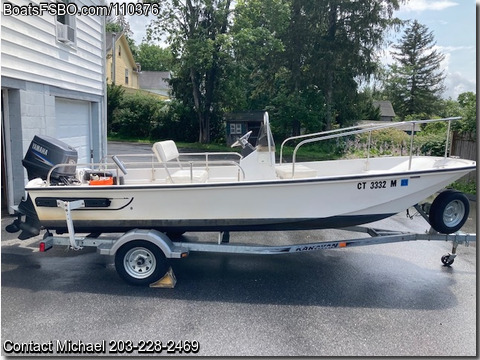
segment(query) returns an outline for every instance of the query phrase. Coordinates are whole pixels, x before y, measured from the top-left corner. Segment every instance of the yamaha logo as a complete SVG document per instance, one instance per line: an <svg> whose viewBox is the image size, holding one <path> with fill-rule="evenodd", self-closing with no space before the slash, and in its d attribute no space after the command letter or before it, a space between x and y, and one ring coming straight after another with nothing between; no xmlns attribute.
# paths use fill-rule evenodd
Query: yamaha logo
<svg viewBox="0 0 480 360"><path fill-rule="evenodd" d="M48 149L44 148L41 146L35 143L32 143L32 149L39 152L44 155L48 155Z"/></svg>

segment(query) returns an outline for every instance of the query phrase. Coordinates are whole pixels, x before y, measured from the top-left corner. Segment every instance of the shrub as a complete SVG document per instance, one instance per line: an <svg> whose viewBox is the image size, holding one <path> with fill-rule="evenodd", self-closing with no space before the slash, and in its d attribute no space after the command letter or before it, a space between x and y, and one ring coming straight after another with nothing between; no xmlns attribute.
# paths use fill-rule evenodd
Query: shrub
<svg viewBox="0 0 480 360"><path fill-rule="evenodd" d="M112 129L115 129L119 136L127 138L143 138L147 139L150 137L152 130L156 125L160 118L160 110L164 102L153 96L145 95L138 92L134 94L125 94L122 99L118 108L114 110L113 115Z"/></svg>
<svg viewBox="0 0 480 360"><path fill-rule="evenodd" d="M125 91L122 86L113 84L108 84L107 87L107 130L108 134L118 132L118 128L115 128L113 114L115 110L119 107L123 98Z"/></svg>
<svg viewBox="0 0 480 360"><path fill-rule="evenodd" d="M154 140L165 139L170 139L182 142L196 142L198 139L198 122L195 118L195 114L192 109L185 106L180 102L174 101L168 102L159 108L157 120L151 132L150 139Z"/></svg>
<svg viewBox="0 0 480 360"><path fill-rule="evenodd" d="M467 194L476 195L476 181L470 180L465 181L461 179L448 186L450 187L457 190Z"/></svg>
<svg viewBox="0 0 480 360"><path fill-rule="evenodd" d="M409 142L408 141L410 136L403 131L393 128L384 129L373 131L371 136L370 153L371 156L400 155L404 155ZM367 132L358 135L348 143L348 149L349 153L355 156L365 156L368 146L369 133Z"/></svg>
<svg viewBox="0 0 480 360"><path fill-rule="evenodd" d="M446 137L444 133L431 133L429 134L424 134L420 135L415 138L414 145L418 150L418 152L423 155L438 156L444 156Z"/></svg>
<svg viewBox="0 0 480 360"><path fill-rule="evenodd" d="M424 155L437 156L443 156L445 149L447 127L447 123L445 122L426 123L422 128L422 131L418 133L415 137L414 145L417 149L417 153Z"/></svg>

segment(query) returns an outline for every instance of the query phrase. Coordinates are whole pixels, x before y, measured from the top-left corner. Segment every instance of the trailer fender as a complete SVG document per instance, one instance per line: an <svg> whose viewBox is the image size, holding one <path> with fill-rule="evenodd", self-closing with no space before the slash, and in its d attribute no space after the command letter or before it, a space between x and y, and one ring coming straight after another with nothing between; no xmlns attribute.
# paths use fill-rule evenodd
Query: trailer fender
<svg viewBox="0 0 480 360"><path fill-rule="evenodd" d="M131 230L123 235L114 243L109 252L109 255L115 255L118 249L125 244L131 241L139 240L143 240L148 241L154 244L160 248L167 258L180 258L184 257L188 254L188 250L174 245L174 244L167 235L163 233L153 229L149 230L139 229Z"/></svg>

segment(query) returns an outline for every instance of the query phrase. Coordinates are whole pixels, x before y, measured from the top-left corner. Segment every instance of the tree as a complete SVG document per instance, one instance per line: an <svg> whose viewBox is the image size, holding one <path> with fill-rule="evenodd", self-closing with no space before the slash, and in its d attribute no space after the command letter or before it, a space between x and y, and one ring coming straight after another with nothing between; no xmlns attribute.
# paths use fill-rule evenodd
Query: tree
<svg viewBox="0 0 480 360"><path fill-rule="evenodd" d="M114 113L117 108L119 108L122 102L125 91L121 85L117 85L113 84L107 84L107 131L109 134L113 132L117 132L119 128L116 128L116 124L114 122Z"/></svg>
<svg viewBox="0 0 480 360"><path fill-rule="evenodd" d="M161 10L159 15L150 28L149 36L160 35L167 35L167 41L170 45L175 60L180 66L172 81L173 95L186 103L191 102L199 125L199 142L204 143L210 142L212 127L220 119L218 98L222 95L218 91L221 77L223 76L223 62L226 58L223 53L226 45L229 22L231 0L170 0L166 1L150 0L157 2Z"/></svg>
<svg viewBox="0 0 480 360"><path fill-rule="evenodd" d="M304 129L319 130L349 123L361 116L358 107L358 80L372 75L377 69L376 51L383 43L386 30L398 21L392 16L402 0L367 0L359 1L337 0L176 0L156 1L162 10L148 32L149 40L158 35L167 37L177 68L171 82L174 96L188 108L192 109L198 122L201 142L208 142L218 125L224 111L252 109L265 109L273 112L276 119L281 119L279 128L283 134L297 134ZM231 16L235 4L235 17Z"/></svg>
<svg viewBox="0 0 480 360"><path fill-rule="evenodd" d="M105 28L107 32L113 32L118 33L122 32L123 29L122 29L121 25L115 22L108 22L105 24Z"/></svg>
<svg viewBox="0 0 480 360"><path fill-rule="evenodd" d="M425 26L415 20L406 30L398 45L393 47L398 51L391 53L396 62L390 68L390 75L387 79L385 88L393 103L396 112L401 118L405 118L407 115L424 113L428 116L434 114L437 103L444 89L443 83L445 76L440 67L441 63L446 57L435 49L435 43L433 33Z"/></svg>
<svg viewBox="0 0 480 360"><path fill-rule="evenodd" d="M239 90L234 96L235 102L231 104L234 110L238 111L253 110L268 110L275 119L271 126L282 130L281 135L288 134L295 105L294 95L285 89L286 83L291 77L289 71L285 68L283 54L285 49L282 37L288 28L290 13L290 8L288 0L241 0L236 4L234 22L230 33L232 40L232 53L234 57L234 78Z"/></svg>
<svg viewBox="0 0 480 360"><path fill-rule="evenodd" d="M134 33L131 31L129 22L123 14L119 14L115 16L107 18L105 26L107 32L121 33L122 31L125 35L126 39L131 51L135 57L137 49L135 42L132 37Z"/></svg>
<svg viewBox="0 0 480 360"><path fill-rule="evenodd" d="M474 137L476 135L477 121L476 111L477 107L476 94L472 92L466 92L460 94L457 100L460 106L461 110L462 119L460 123L459 130L472 133Z"/></svg>
<svg viewBox="0 0 480 360"><path fill-rule="evenodd" d="M167 48L162 48L159 46L145 42L142 42L138 48L137 53L135 57L136 62L140 63L142 71L166 71L173 70L173 62L172 55L171 51Z"/></svg>
<svg viewBox="0 0 480 360"><path fill-rule="evenodd" d="M325 105L325 128L330 129L335 122L341 125L345 125L358 115L353 105L357 99L358 80L362 78L368 79L378 68L377 50L384 42L385 33L389 27L398 24L399 20L393 17L393 11L398 9L400 1L394 0L374 0L354 1L332 0L315 0L305 1L295 0L310 6L300 13L310 17L308 31L312 40L307 52L308 70L308 75L313 83L321 90Z"/></svg>
<svg viewBox="0 0 480 360"><path fill-rule="evenodd" d="M294 134L300 133L301 129L318 130L331 128L336 124L344 125L358 118L358 78L367 78L376 71L378 62L376 51L383 43L386 30L399 22L393 16L393 11L399 8L399 0L371 0L357 1L335 0L243 0L237 4L234 29L239 29L234 35L234 40L241 38L244 44L251 45L249 52L245 51L247 47L243 45L241 55L253 53L250 58L246 57L242 58L242 64L252 72L250 86L262 85L270 103L283 119L283 129ZM258 89L249 93L261 100ZM238 47L235 47L236 60L238 60Z"/></svg>
<svg viewBox="0 0 480 360"><path fill-rule="evenodd" d="M234 22L230 34L232 38L232 52L241 77L247 104L247 109L257 110L271 104L264 103L266 96L270 99L278 85L275 80L282 71L283 61L281 55L285 49L281 36L287 30L289 15L289 7L286 0L239 0L236 6Z"/></svg>

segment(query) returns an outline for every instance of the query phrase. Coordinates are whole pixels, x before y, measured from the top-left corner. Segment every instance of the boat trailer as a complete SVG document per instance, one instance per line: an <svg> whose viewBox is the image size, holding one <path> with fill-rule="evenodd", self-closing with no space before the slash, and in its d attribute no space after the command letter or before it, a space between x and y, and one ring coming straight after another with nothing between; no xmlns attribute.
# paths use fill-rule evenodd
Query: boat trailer
<svg viewBox="0 0 480 360"><path fill-rule="evenodd" d="M269 246L261 245L234 245L229 242L230 236L229 232L220 232L216 242L180 242L172 241L168 235L157 230L133 229L120 236L99 237L99 233L85 236L76 236L71 211L85 206L84 200L70 201L57 200L57 206L63 209L65 213L68 231L68 236L55 236L47 230L39 246L39 251L44 252L60 244L74 250L80 250L85 247L96 247L98 254L115 256L115 266L118 273L127 283L134 285L141 285L153 287L164 287L173 288L176 283L176 279L168 260L174 258L186 258L190 252L202 252L240 254L275 255L345 248L370 245L422 240L433 241L452 241L452 251L440 258L445 267L452 265L456 256L456 251L459 243L469 247L470 242L476 242L476 234L467 234L459 232L452 234L442 234L435 232L431 229L428 233L414 233L399 231L394 231L361 226L342 228L342 230L367 234L368 236L359 238L342 240L311 242L302 244ZM421 207L417 205L416 209L423 217L427 217Z"/></svg>

